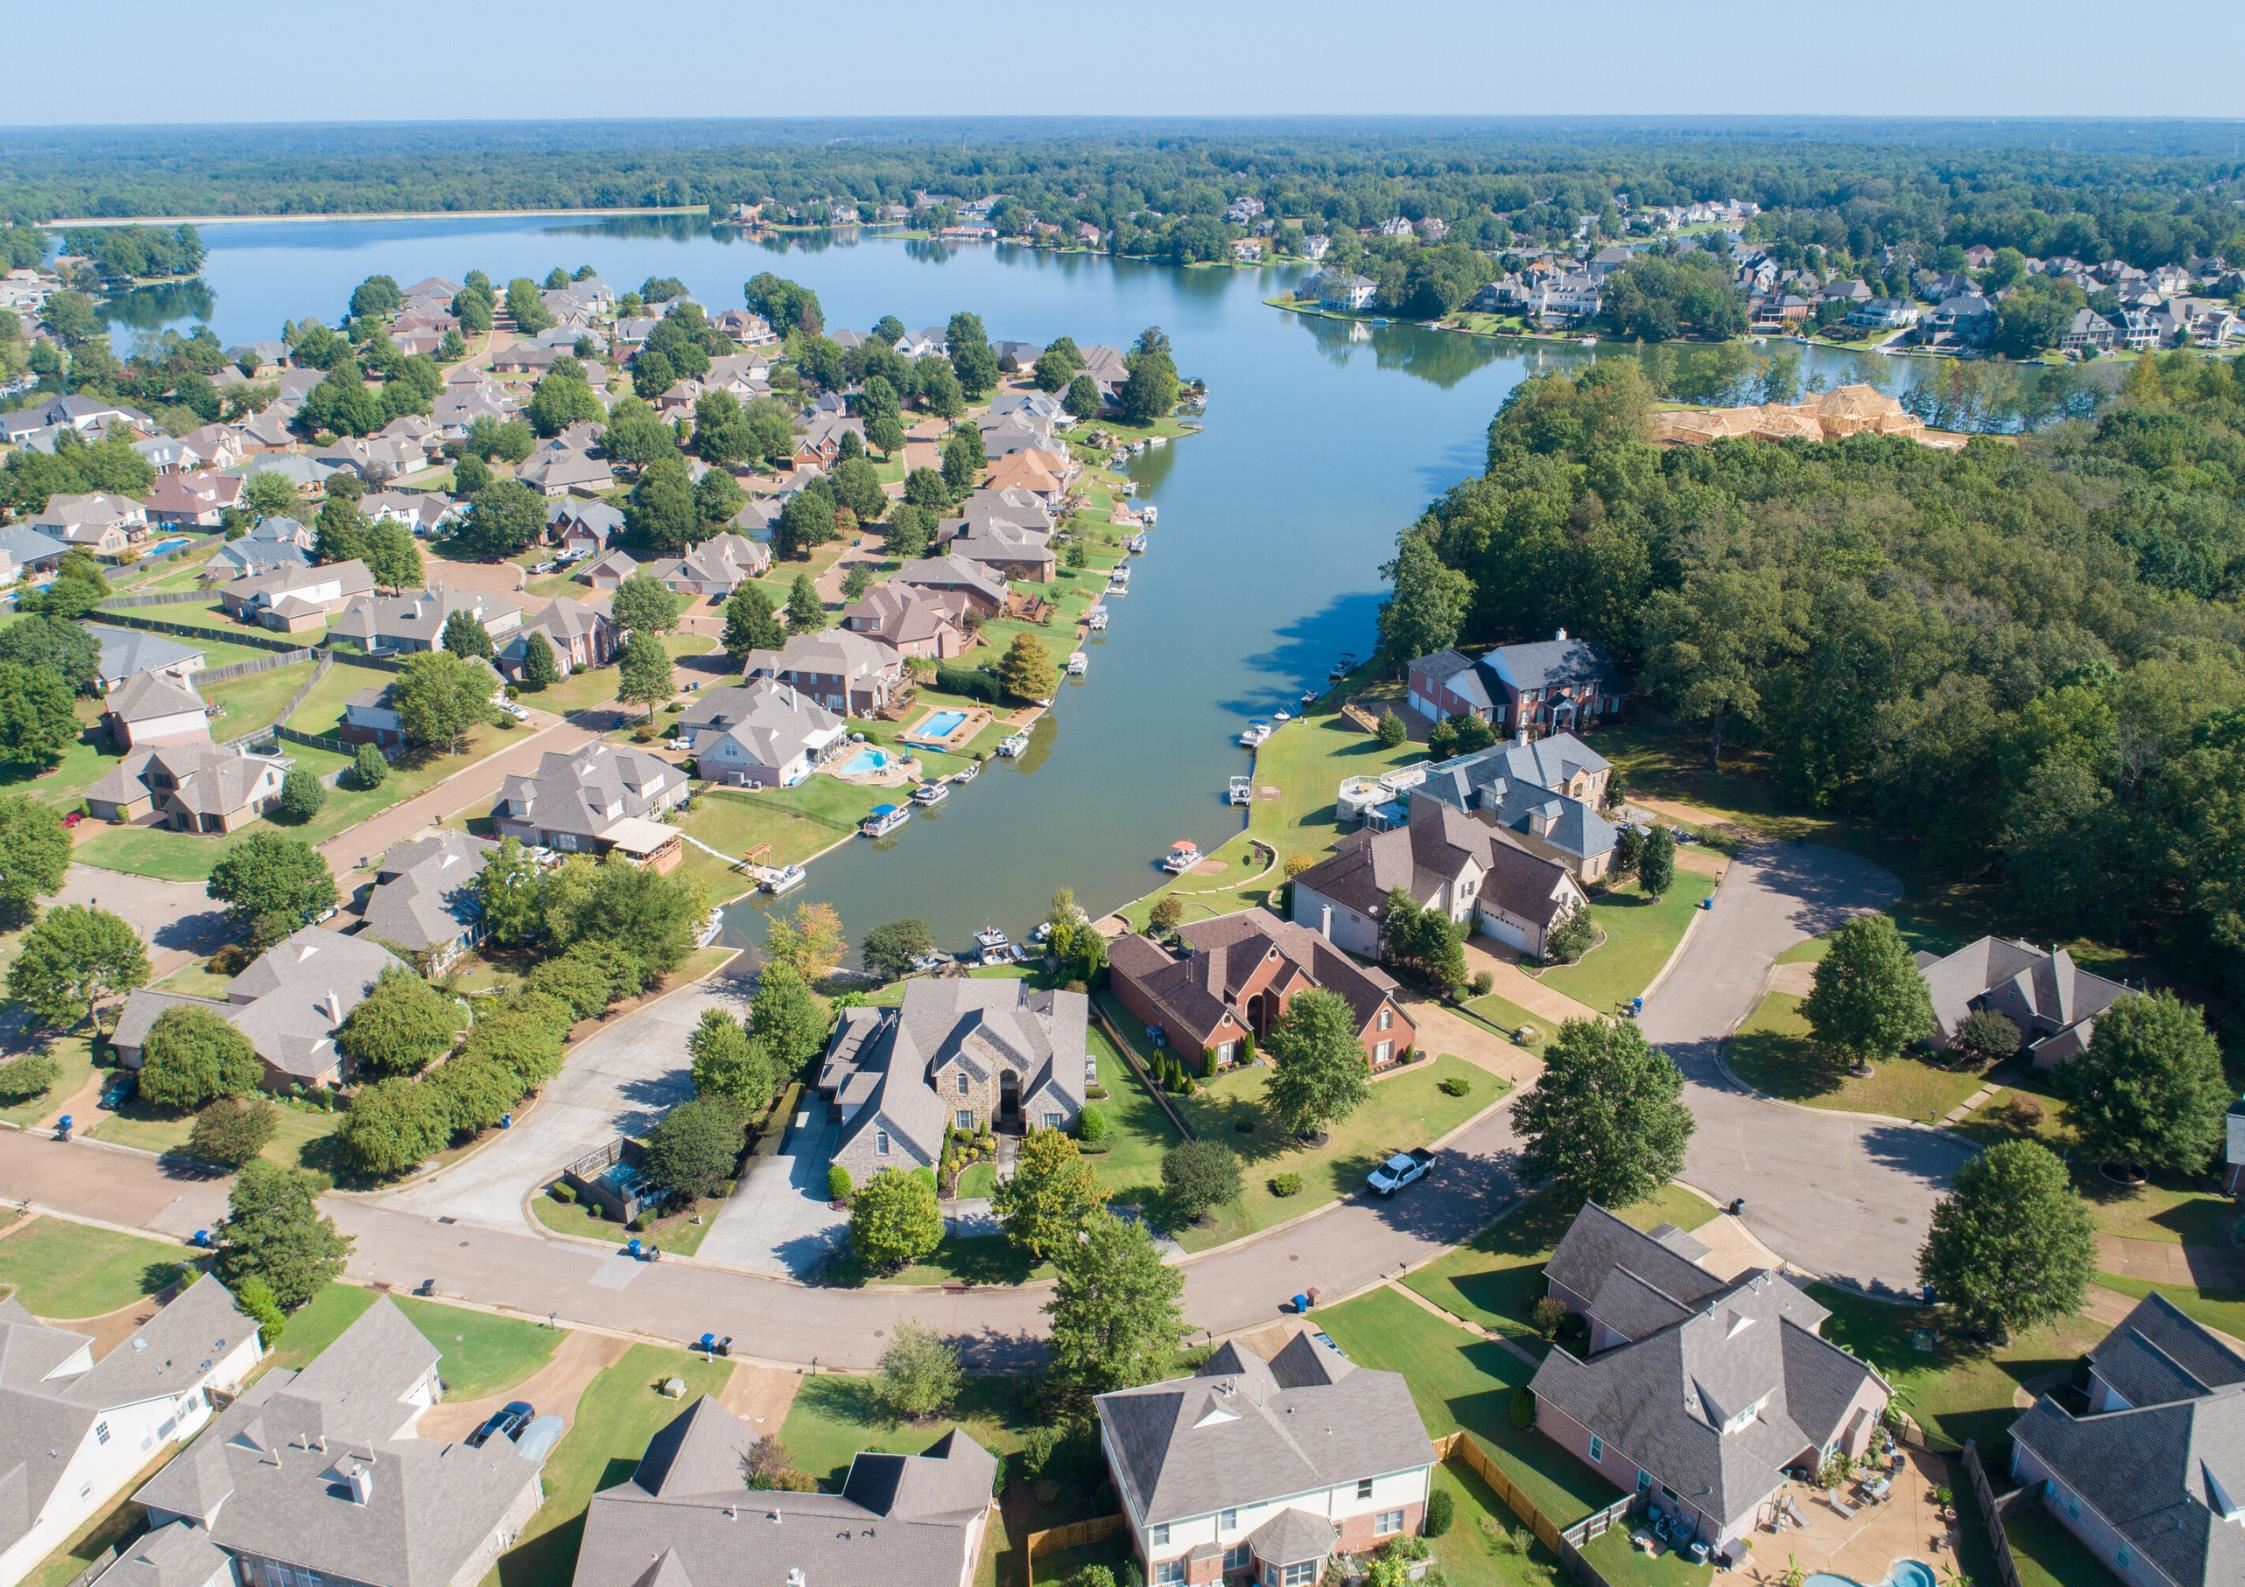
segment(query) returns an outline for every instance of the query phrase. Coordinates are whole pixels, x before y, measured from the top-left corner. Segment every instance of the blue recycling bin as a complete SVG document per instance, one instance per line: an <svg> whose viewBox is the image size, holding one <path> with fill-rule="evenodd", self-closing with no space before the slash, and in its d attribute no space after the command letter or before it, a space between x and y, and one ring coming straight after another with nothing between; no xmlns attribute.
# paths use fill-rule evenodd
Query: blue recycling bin
<svg viewBox="0 0 2245 1587"><path fill-rule="evenodd" d="M74 1124L73 1116L69 1114L63 1114L57 1121L56 1133L57 1139L66 1141L70 1139Z"/></svg>
<svg viewBox="0 0 2245 1587"><path fill-rule="evenodd" d="M642 1242L638 1237L633 1237L628 1241L627 1250L629 1255L635 1259L642 1259Z"/></svg>
<svg viewBox="0 0 2245 1587"><path fill-rule="evenodd" d="M212 1243L211 1234L208 1228L196 1230L192 1237L192 1244L198 1248L209 1248Z"/></svg>
<svg viewBox="0 0 2245 1587"><path fill-rule="evenodd" d="M1311 1308L1310 1297L1305 1293L1298 1293L1292 1299L1292 1308L1296 1314L1306 1314Z"/></svg>
<svg viewBox="0 0 2245 1587"><path fill-rule="evenodd" d="M1713 905L1714 899L1711 895L1702 898L1698 907L1702 910L1711 910Z"/></svg>
<svg viewBox="0 0 2245 1587"><path fill-rule="evenodd" d="M502 1130L506 1130L511 1129L512 1116L511 1112L502 1115L499 1126Z"/></svg>
<svg viewBox="0 0 2245 1587"><path fill-rule="evenodd" d="M706 1355L714 1355L717 1344L717 1338L712 1332L705 1332L700 1338L696 1347Z"/></svg>
<svg viewBox="0 0 2245 1587"><path fill-rule="evenodd" d="M1640 995L1631 997L1630 1004L1632 1015L1641 1014L1644 1006L1644 998Z"/></svg>

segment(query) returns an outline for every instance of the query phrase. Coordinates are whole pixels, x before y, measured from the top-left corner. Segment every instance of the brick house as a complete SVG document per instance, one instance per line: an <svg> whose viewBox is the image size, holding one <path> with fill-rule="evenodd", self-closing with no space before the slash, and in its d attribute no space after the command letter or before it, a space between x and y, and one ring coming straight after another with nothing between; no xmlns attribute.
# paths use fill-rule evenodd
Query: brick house
<svg viewBox="0 0 2245 1587"><path fill-rule="evenodd" d="M1561 628L1552 640L1499 646L1475 657L1451 648L1409 663L1408 701L1414 712L1433 720L1472 715L1488 723L1503 737L1524 728L1538 734L1570 732L1618 712L1626 693L1620 675L1598 645L1571 637Z"/></svg>
<svg viewBox="0 0 2245 1587"><path fill-rule="evenodd" d="M1245 1060L1302 991L1319 986L1343 997L1357 1018L1359 1039L1371 1068L1386 1068L1412 1051L1417 1028L1396 1002L1396 983L1381 970L1362 967L1317 934L1258 907L1181 927L1179 952L1143 936L1125 935L1109 944L1111 981L1118 1000L1183 1055L1203 1054L1209 1071Z"/></svg>

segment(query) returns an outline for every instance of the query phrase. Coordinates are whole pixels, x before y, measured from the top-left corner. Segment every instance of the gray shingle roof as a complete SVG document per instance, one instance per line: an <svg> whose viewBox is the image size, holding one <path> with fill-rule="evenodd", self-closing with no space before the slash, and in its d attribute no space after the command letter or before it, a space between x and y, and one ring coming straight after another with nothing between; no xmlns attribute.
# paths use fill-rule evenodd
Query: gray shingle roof
<svg viewBox="0 0 2245 1587"><path fill-rule="evenodd" d="M158 633L95 623L82 625L97 641L99 674L102 678L120 680L158 669L170 668L203 656L202 647L188 645Z"/></svg>
<svg viewBox="0 0 2245 1587"><path fill-rule="evenodd" d="M1431 1444L1402 1375L1363 1368L1329 1370L1317 1364L1326 1346L1294 1344L1268 1363L1233 1343L1219 1348L1193 1376L1102 1395L1096 1403L1118 1481L1147 1525L1173 1521L1432 1464Z"/></svg>
<svg viewBox="0 0 2245 1587"><path fill-rule="evenodd" d="M1649 1235L1643 1233L1595 1203L1585 1203L1546 1265L1547 1279L1594 1303L1590 1315L1634 1339L1688 1315L1694 1306L1724 1289L1724 1282ZM1615 1305L1628 1308L1628 1316L1601 1314L1595 1302L1610 1292ZM1613 1287L1616 1273L1631 1275L1637 1283L1637 1292Z"/></svg>
<svg viewBox="0 0 2245 1587"><path fill-rule="evenodd" d="M489 840L454 831L445 831L395 847L383 856L380 874L363 908L365 935L407 952L423 952L455 941L480 915L472 887L497 845Z"/></svg>
<svg viewBox="0 0 2245 1587"><path fill-rule="evenodd" d="M2225 1587L2245 1579L2245 1531L2227 1518L2229 1505L2245 1491L2245 1387L2231 1386L2200 1397L2076 1418L2046 1395L2013 1424L2010 1435L2119 1533L2135 1552L2183 1587Z"/></svg>
<svg viewBox="0 0 2245 1587"><path fill-rule="evenodd" d="M689 739L697 756L712 752L716 739L733 739L759 766L784 767L806 752L814 740L829 743L842 729L844 720L799 691L768 678L758 678L745 685L701 692L679 720L678 731Z"/></svg>
<svg viewBox="0 0 2245 1587"><path fill-rule="evenodd" d="M2090 1353L2089 1360L2096 1373L2131 1405L2141 1406L2198 1396L2219 1388L2245 1383L2245 1359L2157 1293L2145 1297Z"/></svg>

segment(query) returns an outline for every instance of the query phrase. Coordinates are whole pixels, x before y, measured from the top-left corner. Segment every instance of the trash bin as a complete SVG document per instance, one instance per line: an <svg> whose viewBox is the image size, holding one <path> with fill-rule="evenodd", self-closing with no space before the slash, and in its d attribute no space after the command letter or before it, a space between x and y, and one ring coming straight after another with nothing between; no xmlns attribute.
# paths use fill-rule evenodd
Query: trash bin
<svg viewBox="0 0 2245 1587"><path fill-rule="evenodd" d="M56 1129L56 1139L64 1141L68 1141L71 1137L74 1122L73 1115L65 1114L58 1119Z"/></svg>
<svg viewBox="0 0 2245 1587"><path fill-rule="evenodd" d="M632 1237L627 1244L627 1252L634 1259L642 1259L642 1241L636 1237Z"/></svg>

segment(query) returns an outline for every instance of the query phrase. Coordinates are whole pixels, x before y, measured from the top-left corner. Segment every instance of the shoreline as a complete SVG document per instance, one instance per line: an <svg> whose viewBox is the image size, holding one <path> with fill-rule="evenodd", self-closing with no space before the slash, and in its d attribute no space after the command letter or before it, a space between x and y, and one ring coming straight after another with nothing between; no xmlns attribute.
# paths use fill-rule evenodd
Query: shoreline
<svg viewBox="0 0 2245 1587"><path fill-rule="evenodd" d="M332 222L343 221L469 220L513 218L596 218L706 214L706 206L647 206L614 208L453 210L310 212L271 214L205 215L168 215L56 219L34 223L42 231L97 228L108 229L138 225L154 226Z"/></svg>

